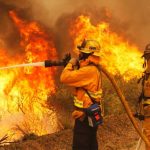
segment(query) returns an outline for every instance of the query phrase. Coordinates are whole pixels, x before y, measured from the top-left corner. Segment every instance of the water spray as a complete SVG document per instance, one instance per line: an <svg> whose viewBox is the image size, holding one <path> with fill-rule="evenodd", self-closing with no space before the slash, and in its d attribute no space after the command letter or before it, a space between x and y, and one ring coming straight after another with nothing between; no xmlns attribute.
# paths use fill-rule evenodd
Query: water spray
<svg viewBox="0 0 150 150"><path fill-rule="evenodd" d="M59 61L60 60L46 60L42 62L27 63L25 64L19 64L11 66L4 67L0 67L0 70L4 70L16 68L27 67L41 67L41 66L45 67L60 66L66 66L69 61L71 58L71 56L69 52L68 55L67 53L63 59Z"/></svg>
<svg viewBox="0 0 150 150"><path fill-rule="evenodd" d="M34 63L21 64L10 66L4 67L0 67L0 70L4 70L16 68L26 67L31 66L44 66L44 62L38 62Z"/></svg>

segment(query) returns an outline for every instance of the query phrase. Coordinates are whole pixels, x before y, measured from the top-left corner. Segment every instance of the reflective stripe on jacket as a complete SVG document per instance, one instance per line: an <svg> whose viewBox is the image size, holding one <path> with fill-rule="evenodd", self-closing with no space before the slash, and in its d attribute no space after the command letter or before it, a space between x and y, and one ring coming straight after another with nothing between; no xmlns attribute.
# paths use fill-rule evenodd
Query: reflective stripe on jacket
<svg viewBox="0 0 150 150"><path fill-rule="evenodd" d="M142 103L143 105L147 104L150 105L150 99L145 99L147 100L143 100Z"/></svg>

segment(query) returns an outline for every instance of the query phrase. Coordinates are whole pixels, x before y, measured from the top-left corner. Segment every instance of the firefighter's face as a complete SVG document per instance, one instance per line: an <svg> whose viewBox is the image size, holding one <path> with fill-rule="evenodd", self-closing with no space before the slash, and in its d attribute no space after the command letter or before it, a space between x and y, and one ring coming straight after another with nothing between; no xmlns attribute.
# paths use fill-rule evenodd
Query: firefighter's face
<svg viewBox="0 0 150 150"><path fill-rule="evenodd" d="M82 60L83 58L83 53L81 52L79 52L79 60Z"/></svg>
<svg viewBox="0 0 150 150"><path fill-rule="evenodd" d="M80 52L79 55L79 60L86 60L91 54L90 53L86 53Z"/></svg>

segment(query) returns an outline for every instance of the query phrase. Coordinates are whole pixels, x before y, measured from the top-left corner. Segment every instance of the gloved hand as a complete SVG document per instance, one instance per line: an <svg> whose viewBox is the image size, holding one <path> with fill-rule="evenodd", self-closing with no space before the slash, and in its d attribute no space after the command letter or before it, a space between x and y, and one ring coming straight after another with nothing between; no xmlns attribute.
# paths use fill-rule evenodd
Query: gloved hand
<svg viewBox="0 0 150 150"><path fill-rule="evenodd" d="M69 53L67 53L63 59L62 62L63 60L64 67L67 65L71 58L71 54Z"/></svg>
<svg viewBox="0 0 150 150"><path fill-rule="evenodd" d="M74 66L77 65L78 61L76 58L70 58L72 59L68 62L70 63Z"/></svg>
<svg viewBox="0 0 150 150"><path fill-rule="evenodd" d="M73 110L72 116L75 120L76 119L84 116L84 112L76 110L74 112Z"/></svg>

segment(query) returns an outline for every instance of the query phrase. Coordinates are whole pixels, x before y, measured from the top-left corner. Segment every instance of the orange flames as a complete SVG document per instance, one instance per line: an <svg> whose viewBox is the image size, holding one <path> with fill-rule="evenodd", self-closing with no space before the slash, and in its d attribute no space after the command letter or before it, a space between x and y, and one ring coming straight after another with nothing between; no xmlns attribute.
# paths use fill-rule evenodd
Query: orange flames
<svg viewBox="0 0 150 150"><path fill-rule="evenodd" d="M24 68L0 71L0 98L1 96L0 105L0 120L1 118L0 127L0 137L7 133L10 131L9 135L11 135L14 131L10 129L16 124L18 129L23 132L32 132L38 135L46 134L57 130L57 120L54 112L48 109L46 105L47 96L51 93L55 93L55 86L54 77L56 68L32 67L28 67ZM111 31L108 23L102 22L96 25L92 25L89 17L83 16L79 16L75 21L70 31L75 46L80 44L84 38L87 39L95 39L99 41L101 46L101 50L100 54L101 58L101 63L105 65L109 71L115 75L118 74L123 76L127 81L131 79L140 75L143 70L142 67L143 60L141 58L141 53L136 46L128 44L128 42L124 40L117 34ZM53 44L52 40L40 26L35 22L27 22L21 19L17 16L15 12L11 11L9 13L11 18L14 23L20 34L21 40L20 44L22 49L24 50L24 53L16 55L12 57L6 50L0 48L0 66L6 66L10 65L26 63L43 61L47 59L57 59L57 55L56 50ZM21 136L17 131L13 137L13 139L17 138Z"/></svg>
<svg viewBox="0 0 150 150"><path fill-rule="evenodd" d="M26 67L28 68L14 69L0 72L0 82L1 80L0 89L1 100L0 103L0 114L1 120L0 127L1 125L0 132L0 137L12 130L10 128L14 127L14 124L17 124L17 127L20 131L28 133L28 132L32 132L38 135L46 134L57 130L57 126L55 113L48 109L46 105L47 96L51 93L55 93L55 88L54 75L57 68L49 68L47 69L43 67ZM0 63L1 66L6 66L14 64L18 64L34 62L43 61L47 59L56 59L57 55L56 50L51 40L41 27L36 24L38 23L32 22L27 22L22 20L17 16L15 12L11 11L9 14L15 24L17 28L20 33L21 40L20 45L24 50L24 54L13 57L13 58L3 50L0 51L1 56ZM21 135L16 132L13 138L17 138ZM9 133L14 133L13 131Z"/></svg>
<svg viewBox="0 0 150 150"><path fill-rule="evenodd" d="M109 27L109 24L105 22L102 22L96 25L92 25L89 17L84 16L80 15L76 20L73 25L73 26L70 31L74 41L74 46L79 45L83 39L95 39L99 42L101 46L101 50L100 54L101 58L101 63L105 65L109 71L115 75L116 74L123 75L124 79L129 80L135 77L139 77L140 76L142 71L143 71L142 66L143 61L141 58L141 53L136 46L132 45L131 45L120 36L117 34L111 31ZM76 51L76 48L73 49Z"/></svg>

